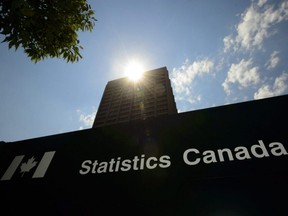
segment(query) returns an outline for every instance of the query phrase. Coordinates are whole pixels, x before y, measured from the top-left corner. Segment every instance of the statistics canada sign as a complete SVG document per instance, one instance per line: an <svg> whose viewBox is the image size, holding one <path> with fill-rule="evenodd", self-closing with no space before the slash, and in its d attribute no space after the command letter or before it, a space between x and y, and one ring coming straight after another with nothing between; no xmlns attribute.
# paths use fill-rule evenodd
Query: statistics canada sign
<svg viewBox="0 0 288 216"><path fill-rule="evenodd" d="M259 140L258 143L253 145L249 148L242 146L237 147L232 150L228 148L213 150L206 150L202 152L195 148L190 148L184 151L183 156L183 160L186 165L194 166L200 163L210 164L220 162L230 162L236 160L242 161L243 160L248 160L252 158L260 159L266 157L272 157L287 156L287 151L282 143L278 142L273 142L266 146L262 140ZM139 170L161 168L169 168L171 165L171 157L168 155L163 155L158 158L156 157L146 157L144 153L140 156L137 155L132 158L126 159L128 158L123 159L122 157L112 158L108 161L88 160L83 161L81 168L78 172L82 175L91 174L98 174L110 172L110 173L117 172L137 171Z"/></svg>
<svg viewBox="0 0 288 216"><path fill-rule="evenodd" d="M0 197L1 209L8 215L95 215L99 214L114 215L204 215L287 215L287 201L284 197L288 194L288 141L287 126L288 95L266 99L184 113L111 126L91 129L8 143L0 143Z"/></svg>

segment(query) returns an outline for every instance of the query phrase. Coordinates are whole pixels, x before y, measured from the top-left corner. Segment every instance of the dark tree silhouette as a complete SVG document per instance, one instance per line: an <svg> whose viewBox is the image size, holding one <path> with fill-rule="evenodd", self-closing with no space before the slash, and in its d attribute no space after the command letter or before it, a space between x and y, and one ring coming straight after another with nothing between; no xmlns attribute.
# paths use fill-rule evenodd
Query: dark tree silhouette
<svg viewBox="0 0 288 216"><path fill-rule="evenodd" d="M6 36L2 42L7 42L9 49L15 46L15 51L19 46L23 47L24 51L30 59L34 62L41 60L48 57L64 58L68 62L76 62L81 58L80 49L83 49L79 42L77 33L79 30L86 31L92 31L96 20L94 17L94 13L89 4L84 0L0 0L0 34Z"/></svg>

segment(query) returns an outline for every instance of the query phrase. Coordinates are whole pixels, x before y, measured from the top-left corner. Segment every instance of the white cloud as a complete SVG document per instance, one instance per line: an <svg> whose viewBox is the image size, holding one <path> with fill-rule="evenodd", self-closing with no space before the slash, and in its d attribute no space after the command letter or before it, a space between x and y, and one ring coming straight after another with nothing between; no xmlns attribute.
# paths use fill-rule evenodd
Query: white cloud
<svg viewBox="0 0 288 216"><path fill-rule="evenodd" d="M266 64L265 64L267 69L270 70L276 67L280 61L280 59L277 55L280 53L276 51L275 51L271 54L270 58Z"/></svg>
<svg viewBox="0 0 288 216"><path fill-rule="evenodd" d="M191 104L199 103L202 99L201 95L196 96L198 97L191 97L187 98L187 101Z"/></svg>
<svg viewBox="0 0 288 216"><path fill-rule="evenodd" d="M261 7L265 4L266 4L267 0L259 0L257 4L260 8Z"/></svg>
<svg viewBox="0 0 288 216"><path fill-rule="evenodd" d="M247 60L242 59L238 64L232 64L229 70L226 78L222 85L226 94L230 95L231 93L230 83L237 84L237 82L240 86L245 88L251 85L254 85L258 83L260 79L259 70L258 72L258 67L253 67L253 64L252 59Z"/></svg>
<svg viewBox="0 0 288 216"><path fill-rule="evenodd" d="M281 76L277 77L272 85L265 84L258 89L258 90L254 95L254 99L259 99L264 98L271 97L284 94L285 93L287 93L288 89L288 85L287 83L288 79L288 75L287 73L283 73Z"/></svg>
<svg viewBox="0 0 288 216"><path fill-rule="evenodd" d="M224 45L224 51L225 53L230 50L231 46L232 48L235 42L234 39L232 35L227 35L229 36L224 37L223 41Z"/></svg>
<svg viewBox="0 0 288 216"><path fill-rule="evenodd" d="M180 110L178 106L178 113L189 111L195 109L195 105L199 105L202 101L202 96L199 94L195 94L195 92L192 93L194 94L186 95L177 95L176 94L175 99L177 103L180 107Z"/></svg>
<svg viewBox="0 0 288 216"><path fill-rule="evenodd" d="M190 86L191 84L197 76L201 76L204 74L208 74L212 72L212 69L214 64L211 60L207 59L202 60L200 61L196 61L189 65L189 61L190 60L186 59L182 66L178 68L173 68L171 75L171 81L174 89L176 93L184 93L187 95L191 94L190 93Z"/></svg>
<svg viewBox="0 0 288 216"><path fill-rule="evenodd" d="M263 41L267 38L274 34L270 31L272 27L281 22L288 19L288 1L284 1L280 3L277 7L273 5L265 5L267 0L260 0L257 4L253 1L250 7L241 15L241 19L240 23L236 27L236 36L234 37L231 35L224 37L223 41L224 45L224 52L226 52L232 48L233 50L237 50L240 48L246 50L250 50L262 48Z"/></svg>
<svg viewBox="0 0 288 216"><path fill-rule="evenodd" d="M80 112L82 111L78 110L77 109L77 113L80 113L79 121L83 124L79 129L89 128L92 127L96 114L96 112L94 112L90 114L84 114Z"/></svg>

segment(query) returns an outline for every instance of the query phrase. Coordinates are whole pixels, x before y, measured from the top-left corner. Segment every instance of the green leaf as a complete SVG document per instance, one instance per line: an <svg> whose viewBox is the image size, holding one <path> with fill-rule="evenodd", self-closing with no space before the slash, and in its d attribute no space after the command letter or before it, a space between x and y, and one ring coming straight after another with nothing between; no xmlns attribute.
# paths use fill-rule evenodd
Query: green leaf
<svg viewBox="0 0 288 216"><path fill-rule="evenodd" d="M9 49L11 49L11 47L15 45L15 41L11 40L13 41L10 41L8 45Z"/></svg>

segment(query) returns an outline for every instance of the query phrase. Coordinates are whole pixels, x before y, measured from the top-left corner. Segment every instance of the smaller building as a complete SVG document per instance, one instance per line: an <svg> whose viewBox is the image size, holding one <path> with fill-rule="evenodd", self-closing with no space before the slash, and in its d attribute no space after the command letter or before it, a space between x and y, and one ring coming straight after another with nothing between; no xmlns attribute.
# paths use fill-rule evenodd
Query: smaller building
<svg viewBox="0 0 288 216"><path fill-rule="evenodd" d="M143 120L161 115L176 114L177 110L167 68L161 68L145 72L140 80L136 82L132 81L127 78L123 78L111 81L107 84L103 94L93 126L96 127L108 125L142 119Z"/></svg>

